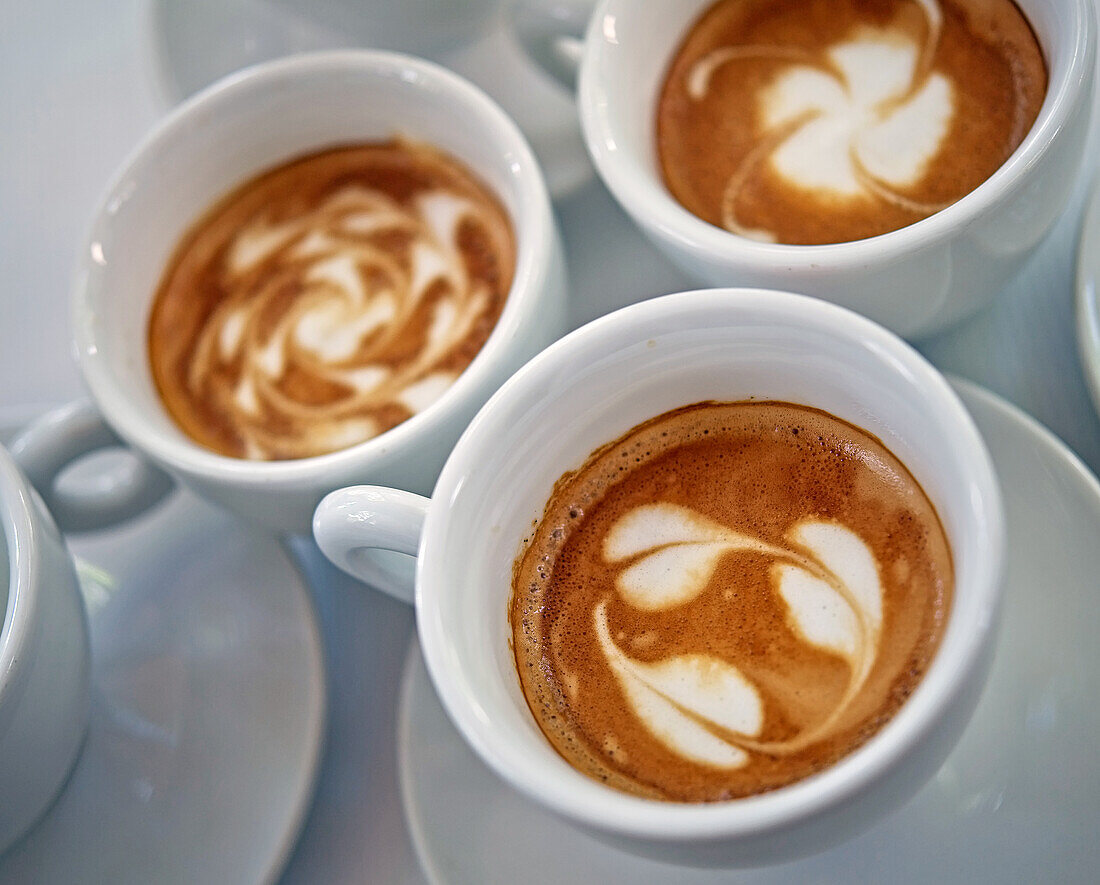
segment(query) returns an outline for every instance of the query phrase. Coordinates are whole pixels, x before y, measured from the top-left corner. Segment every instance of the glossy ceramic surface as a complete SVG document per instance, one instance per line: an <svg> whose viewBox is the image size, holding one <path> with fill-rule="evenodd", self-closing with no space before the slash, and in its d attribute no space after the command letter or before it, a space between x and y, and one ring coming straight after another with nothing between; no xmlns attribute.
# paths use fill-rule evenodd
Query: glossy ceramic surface
<svg viewBox="0 0 1100 885"><path fill-rule="evenodd" d="M1085 377L1094 404L1100 411L1100 188L1093 181L1079 239L1077 258L1077 299L1076 303L1077 341Z"/></svg>
<svg viewBox="0 0 1100 885"><path fill-rule="evenodd" d="M87 732L90 686L88 627L72 562L54 522L8 450L0 448L0 699L0 855L35 823L59 792L73 766Z"/></svg>

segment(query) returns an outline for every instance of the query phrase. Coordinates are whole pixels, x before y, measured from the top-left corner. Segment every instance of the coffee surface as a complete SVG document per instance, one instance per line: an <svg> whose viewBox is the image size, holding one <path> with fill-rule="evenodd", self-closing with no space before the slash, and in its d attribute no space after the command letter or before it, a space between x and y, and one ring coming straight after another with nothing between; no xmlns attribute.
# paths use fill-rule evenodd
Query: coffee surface
<svg viewBox="0 0 1100 885"><path fill-rule="evenodd" d="M490 191L456 160L422 143L396 140L338 147L294 159L244 184L213 207L183 238L167 268L156 295L149 326L149 352L155 383L166 408L184 431L199 443L222 454L253 459L291 459L327 453L370 439L428 407L447 390L487 340L501 312L514 272L515 248L509 217Z"/></svg>
<svg viewBox="0 0 1100 885"><path fill-rule="evenodd" d="M864 239L909 225L957 201L994 174L1022 141L1036 119L1048 85L1042 51L1026 19L1011 0L719 0L694 23L675 54L660 93L656 121L658 155L667 188L685 208L710 223L751 239L792 244L824 244Z"/></svg>
<svg viewBox="0 0 1100 885"><path fill-rule="evenodd" d="M515 563L510 613L515 657L523 692L539 726L558 752L578 770L621 790L653 798L688 802L732 799L771 790L818 772L862 745L892 717L923 677L942 636L954 591L951 552L934 508L908 470L871 435L818 410L784 402L699 403L661 415L594 453L581 468L562 477Z"/></svg>

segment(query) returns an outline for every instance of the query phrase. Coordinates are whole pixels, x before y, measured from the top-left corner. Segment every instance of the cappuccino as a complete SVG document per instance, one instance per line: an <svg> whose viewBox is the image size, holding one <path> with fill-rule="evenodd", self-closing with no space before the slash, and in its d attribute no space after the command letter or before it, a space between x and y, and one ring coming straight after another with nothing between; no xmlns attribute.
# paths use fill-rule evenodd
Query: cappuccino
<svg viewBox="0 0 1100 885"><path fill-rule="evenodd" d="M691 802L732 799L765 792L808 777L848 755L883 727L919 684L942 638L953 596L953 569L950 548L935 509L911 474L874 436L819 410L783 402L705 403L662 414L593 453L580 468L562 477L514 565L510 620L517 671L525 698L541 730L559 753L578 770L623 791L657 799Z"/></svg>
<svg viewBox="0 0 1100 885"><path fill-rule="evenodd" d="M397 139L386 142L336 147L290 161L240 186L201 218L179 244L158 288L149 325L148 347L155 385L169 413L187 434L206 448L235 457L271 460L317 456L366 441L431 406L471 362L493 330L511 286L515 259L514 236L506 212L486 186L455 159L427 145Z"/></svg>
<svg viewBox="0 0 1100 885"><path fill-rule="evenodd" d="M1041 49L1025 17L1009 0L719 0L692 25L674 57L660 92L656 118L657 148L664 181L674 198L698 217L746 238L790 244L828 244L867 238L909 225L959 200L993 174L1021 143L1037 117L1047 89L1047 72Z"/></svg>

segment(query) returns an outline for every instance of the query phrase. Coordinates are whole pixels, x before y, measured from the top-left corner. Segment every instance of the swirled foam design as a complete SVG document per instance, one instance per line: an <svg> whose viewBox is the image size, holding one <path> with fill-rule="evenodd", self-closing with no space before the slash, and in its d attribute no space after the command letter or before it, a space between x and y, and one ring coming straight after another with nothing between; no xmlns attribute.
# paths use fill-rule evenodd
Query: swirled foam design
<svg viewBox="0 0 1100 885"><path fill-rule="evenodd" d="M805 777L849 754L888 721L919 682L939 642L949 608L952 583L950 550L934 509L910 473L873 437L822 412L783 403L707 403L662 415L595 453L584 466L559 480L543 517L516 563L510 615L520 683L536 719L555 748L581 771L626 791L682 802L749 796Z"/></svg>
<svg viewBox="0 0 1100 885"><path fill-rule="evenodd" d="M817 0L811 3L723 0L700 18L678 54L664 88L658 120L660 149L665 178L674 195L690 210L740 236L769 242L818 243L857 239L901 227L932 214L965 195L996 170L1023 139L1037 115L1046 87L1046 71L1036 38L1011 0Z"/></svg>
<svg viewBox="0 0 1100 885"><path fill-rule="evenodd" d="M398 141L326 151L291 162L241 187L201 220L180 246L158 293L150 325L150 354L157 384L167 408L189 435L218 452L253 459L289 459L321 454L366 441L425 409L442 396L477 353L498 318L513 275L514 248L510 224L495 198L454 160L424 145Z"/></svg>

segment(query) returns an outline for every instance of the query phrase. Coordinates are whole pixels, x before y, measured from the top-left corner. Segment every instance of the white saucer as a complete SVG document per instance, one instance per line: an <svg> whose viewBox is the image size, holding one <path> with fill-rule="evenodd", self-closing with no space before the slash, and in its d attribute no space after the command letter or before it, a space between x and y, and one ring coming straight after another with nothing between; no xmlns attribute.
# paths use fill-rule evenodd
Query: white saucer
<svg viewBox="0 0 1100 885"><path fill-rule="evenodd" d="M307 588L280 542L252 531L188 494L178 491L152 513L119 529L70 537L89 613L93 663L92 711L88 736L72 775L54 806L28 835L0 857L0 884L149 883L270 883L278 877L294 845L312 796L324 735L326 694L321 640Z"/></svg>
<svg viewBox="0 0 1100 885"><path fill-rule="evenodd" d="M990 446L1004 489L1009 529L1005 621L991 679L972 723L946 765L913 801L873 830L836 849L796 863L742 872L686 870L645 861L604 846L531 804L494 776L466 747L438 703L415 642L407 659L399 711L397 743L407 821L426 876L437 885L488 885L492 883L647 883L912 882L1094 882L1100 863L1100 756L1095 749L1100 727L1100 646L1095 632L1100 621L1100 543L1100 483L1061 442L1025 414L977 386L955 382Z"/></svg>
<svg viewBox="0 0 1100 885"><path fill-rule="evenodd" d="M1078 245L1076 286L1077 290L1076 311L1078 346L1086 381L1095 406L1100 412L1100 180L1092 188L1082 227Z"/></svg>
<svg viewBox="0 0 1100 885"><path fill-rule="evenodd" d="M153 0L150 7L150 44L165 97L173 104L238 68L292 53L333 48L368 47L407 52L435 60L474 82L504 108L527 137L545 175L550 193L556 198L575 192L592 177L593 170L583 143L573 96L543 73L524 53L513 33L505 4L495 0L484 0L450 20L450 38L433 38L428 27L419 38L393 32L402 30L397 24L387 27L384 5L376 3L367 13L352 0L333 0L313 6L310 0ZM396 8L388 18L401 19Z"/></svg>

